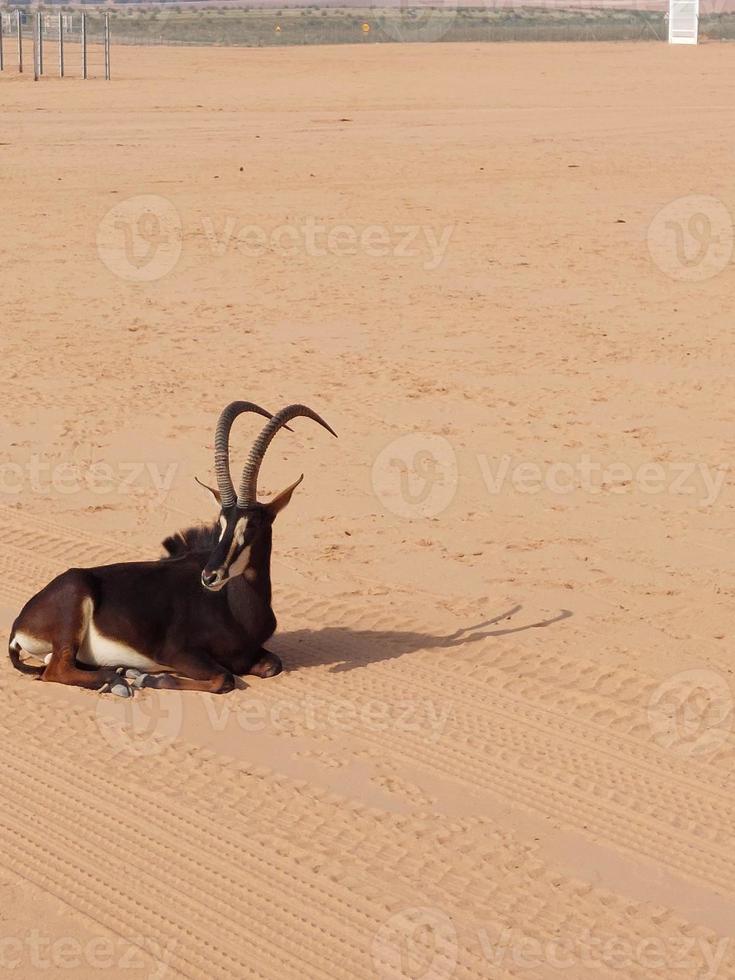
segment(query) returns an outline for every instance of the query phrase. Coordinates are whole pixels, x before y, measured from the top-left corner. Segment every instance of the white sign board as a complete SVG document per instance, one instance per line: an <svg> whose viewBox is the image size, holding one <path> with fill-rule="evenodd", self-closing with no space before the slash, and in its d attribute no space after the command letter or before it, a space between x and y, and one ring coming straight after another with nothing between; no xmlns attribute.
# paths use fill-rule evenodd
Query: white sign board
<svg viewBox="0 0 735 980"><path fill-rule="evenodd" d="M697 44L698 34L699 0L669 0L669 43L676 44Z"/></svg>

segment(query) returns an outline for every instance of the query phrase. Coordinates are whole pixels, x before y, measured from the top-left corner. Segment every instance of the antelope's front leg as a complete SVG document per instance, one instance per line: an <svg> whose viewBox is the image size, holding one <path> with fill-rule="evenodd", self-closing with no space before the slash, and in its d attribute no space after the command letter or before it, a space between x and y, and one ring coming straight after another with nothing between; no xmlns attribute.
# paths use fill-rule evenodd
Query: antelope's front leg
<svg viewBox="0 0 735 980"><path fill-rule="evenodd" d="M174 657L167 657L165 663L175 663L176 667L175 672L143 673L137 670L130 669L125 673L135 687L143 688L147 687L168 690L188 690L219 694L230 693L235 687L234 675L218 663L205 652L197 651L177 651Z"/></svg>

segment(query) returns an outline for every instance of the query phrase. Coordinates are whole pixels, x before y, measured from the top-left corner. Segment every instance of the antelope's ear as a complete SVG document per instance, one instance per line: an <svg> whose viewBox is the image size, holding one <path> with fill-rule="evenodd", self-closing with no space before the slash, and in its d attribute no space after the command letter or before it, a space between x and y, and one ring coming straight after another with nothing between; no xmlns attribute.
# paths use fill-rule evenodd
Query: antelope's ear
<svg viewBox="0 0 735 980"><path fill-rule="evenodd" d="M195 476L196 483L209 493L214 499L217 505L221 508L221 498L220 494L216 489L212 488L205 484L201 481Z"/></svg>
<svg viewBox="0 0 735 980"><path fill-rule="evenodd" d="M303 473L295 482L275 496L272 500L264 505L272 520L278 515L278 513L286 507L290 501L293 493L296 488L303 480Z"/></svg>

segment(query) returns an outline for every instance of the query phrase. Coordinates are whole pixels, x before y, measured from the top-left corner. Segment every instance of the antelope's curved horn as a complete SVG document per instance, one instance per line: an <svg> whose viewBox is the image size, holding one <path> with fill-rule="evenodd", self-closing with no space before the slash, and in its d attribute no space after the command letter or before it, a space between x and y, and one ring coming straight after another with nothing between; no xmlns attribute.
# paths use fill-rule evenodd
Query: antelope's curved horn
<svg viewBox="0 0 735 980"><path fill-rule="evenodd" d="M220 415L215 432L215 449L214 462L217 482L221 498L221 505L223 509L231 506L235 503L236 497L230 473L229 460L229 437L232 424L239 415L245 412L254 412L272 420L273 414L253 403L242 401L234 401L225 408Z"/></svg>
<svg viewBox="0 0 735 980"><path fill-rule="evenodd" d="M288 422L297 417L307 417L315 421L336 437L336 433L320 416L304 405L296 404L287 407L275 414L265 426L255 441L243 470L240 486L237 497L238 507L245 508L257 502L257 481L260 468L268 446L278 431Z"/></svg>

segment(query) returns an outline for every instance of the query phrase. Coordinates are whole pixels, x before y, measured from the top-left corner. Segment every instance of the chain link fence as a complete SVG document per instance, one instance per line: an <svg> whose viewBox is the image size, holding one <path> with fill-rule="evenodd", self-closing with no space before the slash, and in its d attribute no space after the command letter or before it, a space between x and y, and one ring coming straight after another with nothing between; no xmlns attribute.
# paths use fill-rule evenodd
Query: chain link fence
<svg viewBox="0 0 735 980"><path fill-rule="evenodd" d="M23 8L2 11L2 65L5 73L21 70L33 75L59 74L90 78L110 78L110 34L116 45L272 46L328 44L365 44L395 42L470 42L667 40L668 0L543 0L488 0L484 5L464 6L454 0L428 5L394 3L386 6L320 7L315 5L277 6L245 6L234 3L172 2L114 2L99 8ZM701 0L700 38L723 40L735 37L735 0Z"/></svg>
<svg viewBox="0 0 735 980"><path fill-rule="evenodd" d="M133 3L116 6L114 30L115 44L210 45L271 46L445 41L451 42L666 39L665 11L668 0L641 0L640 9L632 9L564 4L563 0L555 0L543 6L525 6L513 3L472 7L458 6L450 0L444 4L431 6L341 7L294 6L268 7L197 6L166 3L142 6Z"/></svg>

